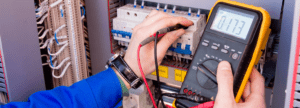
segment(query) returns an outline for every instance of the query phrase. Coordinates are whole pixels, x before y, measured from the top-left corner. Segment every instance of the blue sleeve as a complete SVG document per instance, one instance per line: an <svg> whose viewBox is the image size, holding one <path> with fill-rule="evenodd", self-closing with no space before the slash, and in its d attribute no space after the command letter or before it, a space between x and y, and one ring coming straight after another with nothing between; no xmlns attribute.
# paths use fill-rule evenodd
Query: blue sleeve
<svg viewBox="0 0 300 108"><path fill-rule="evenodd" d="M110 68L106 70L97 74L86 79L76 83L69 87L63 86L58 87L52 90L36 92L30 96L27 102L11 102L1 107L7 108L5 107L14 108L14 107L21 108L48 108L46 107L53 108L109 108L114 107L121 101L122 97L122 91L120 83L114 71Z"/></svg>

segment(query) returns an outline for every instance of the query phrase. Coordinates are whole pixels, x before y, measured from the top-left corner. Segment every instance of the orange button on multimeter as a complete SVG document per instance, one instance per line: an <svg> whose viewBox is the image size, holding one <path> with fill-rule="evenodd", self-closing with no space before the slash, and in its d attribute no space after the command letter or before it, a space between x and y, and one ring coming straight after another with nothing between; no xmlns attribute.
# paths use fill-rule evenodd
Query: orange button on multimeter
<svg viewBox="0 0 300 108"><path fill-rule="evenodd" d="M270 15L262 8L249 5L233 1L225 0L219 0L212 9L209 16L208 20L207 25L200 40L200 43L197 49L194 57L181 88L180 93L185 93L185 90L193 89L194 90L199 91L200 95L214 100L216 96L218 90L216 78L216 70L219 63L224 60L230 62L233 71L234 79L234 86L233 90L236 102L239 101L253 68L257 63L262 53L261 52L265 47L271 30L269 28L271 21ZM200 103L195 103L187 100L181 99L176 99L176 105L180 105L190 107L198 105Z"/></svg>

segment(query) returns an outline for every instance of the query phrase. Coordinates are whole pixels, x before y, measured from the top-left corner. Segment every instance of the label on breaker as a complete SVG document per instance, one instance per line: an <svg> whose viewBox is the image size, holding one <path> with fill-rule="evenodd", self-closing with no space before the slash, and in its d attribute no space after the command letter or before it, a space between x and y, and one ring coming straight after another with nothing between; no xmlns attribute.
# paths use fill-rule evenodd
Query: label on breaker
<svg viewBox="0 0 300 108"><path fill-rule="evenodd" d="M164 66L160 66L158 67L159 73L160 78L161 77L168 78L168 67ZM155 75L156 77L156 71L155 71L150 75Z"/></svg>
<svg viewBox="0 0 300 108"><path fill-rule="evenodd" d="M176 69L174 70L175 74L175 80L181 82L183 82L186 75L187 71L179 70L180 69Z"/></svg>

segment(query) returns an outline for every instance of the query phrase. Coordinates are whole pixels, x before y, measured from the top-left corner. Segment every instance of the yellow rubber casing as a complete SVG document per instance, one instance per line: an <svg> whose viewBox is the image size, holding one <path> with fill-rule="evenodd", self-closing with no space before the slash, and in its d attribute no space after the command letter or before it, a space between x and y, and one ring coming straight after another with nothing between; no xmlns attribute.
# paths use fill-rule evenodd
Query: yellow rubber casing
<svg viewBox="0 0 300 108"><path fill-rule="evenodd" d="M269 29L271 23L271 19L269 14L267 11L260 7L256 7L252 5L248 5L243 3L235 2L237 1L223 0L218 0L212 8L211 10L207 21L209 20L211 13L216 4L221 3L229 4L234 6L243 7L252 10L256 11L261 12L262 16L262 20L261 25L259 36L258 38L256 47L253 54L252 58L248 67L245 75L239 89L237 94L235 98L235 101L238 103L242 95L246 84L249 78L253 68L258 62L262 54L262 52L265 48L271 31L270 27Z"/></svg>

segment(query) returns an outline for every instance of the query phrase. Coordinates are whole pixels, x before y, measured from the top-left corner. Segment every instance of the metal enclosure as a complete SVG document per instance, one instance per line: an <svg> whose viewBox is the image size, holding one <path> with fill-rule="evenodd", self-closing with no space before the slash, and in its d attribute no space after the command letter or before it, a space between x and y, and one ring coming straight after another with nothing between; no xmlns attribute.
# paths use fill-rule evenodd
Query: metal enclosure
<svg viewBox="0 0 300 108"><path fill-rule="evenodd" d="M1 49L4 65L4 69L6 80L8 93L10 101L26 101L29 96L33 93L41 90L45 90L45 86L40 55L36 22L34 11L34 5L32 0L0 0L0 23ZM297 38L292 35L294 25L295 15L300 13L294 9L300 5L296 4L296 0L284 0L284 5L282 0L235 0L237 1L265 8L270 14L273 19L282 20L281 25L280 40L275 82L273 90L266 89L266 104L275 108L280 108L287 107L288 103L284 103L290 100L283 101L287 98L285 90L289 90L290 85L287 84L288 77L291 77L289 67L294 62L293 57L289 55L295 54L293 50L295 45L294 38ZM110 49L110 45L108 13L108 0L86 0L86 7L88 24L91 55L93 69L91 73L95 74L104 70L105 63L112 55ZM217 0L145 0L147 1L163 3L184 6L210 10L216 1ZM128 2L133 2L133 0L122 0Z"/></svg>
<svg viewBox="0 0 300 108"><path fill-rule="evenodd" d="M10 101L26 101L29 96L34 93L38 91L45 90L45 85L40 52L39 47L36 20L35 15L34 2L31 0L0 0L0 27L1 45L1 49L3 60L4 70L9 98Z"/></svg>
<svg viewBox="0 0 300 108"><path fill-rule="evenodd" d="M90 51L92 66L92 73L95 74L104 70L105 70L105 66L108 59L112 56L110 48L110 39L109 35L110 31L109 32L108 9L108 0L86 0L86 9L88 25L89 35Z"/></svg>
<svg viewBox="0 0 300 108"><path fill-rule="evenodd" d="M262 7L268 11L273 19L282 21L281 29L280 38L278 58L274 88L275 89L266 89L266 103L268 107L271 106L275 108L283 108L284 106L285 93L287 80L287 72L289 64L289 57L291 42L292 35L293 20L295 4L295 0L234 0L236 1L245 3L250 4L256 6ZM91 54L93 69L93 74L97 73L104 70L104 66L108 58L112 55L110 51L109 33L108 8L108 0L86 0L87 12L88 24L89 30L89 34L91 50ZM163 3L190 7L199 8L203 9L210 10L216 0L170 0L145 0L147 1ZM125 3L133 3L133 0L125 0ZM282 9L283 7L283 15L281 18ZM274 32L279 32L278 30Z"/></svg>
<svg viewBox="0 0 300 108"><path fill-rule="evenodd" d="M278 56L277 69L275 79L275 84L273 90L273 95L272 108L288 108L290 103L290 101L294 101L295 100L290 100L291 91L294 67L296 46L297 37L299 20L299 9L300 2L296 0L285 0L283 7L284 7L283 11L282 22L280 37L279 51Z"/></svg>

